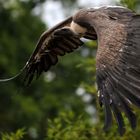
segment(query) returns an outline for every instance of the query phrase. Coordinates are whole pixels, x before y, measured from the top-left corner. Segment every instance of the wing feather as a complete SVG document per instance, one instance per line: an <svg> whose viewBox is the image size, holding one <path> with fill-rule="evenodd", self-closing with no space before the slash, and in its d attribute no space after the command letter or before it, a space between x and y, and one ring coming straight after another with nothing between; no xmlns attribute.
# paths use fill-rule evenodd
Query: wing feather
<svg viewBox="0 0 140 140"><path fill-rule="evenodd" d="M41 74L43 72L45 72L49 70L51 66L56 64L58 61L58 56L62 56L68 53L72 52L84 43L80 40L80 39L69 27L72 20L72 17L70 17L65 20L61 22L52 28L42 34L38 42L34 51L30 57L26 64L19 74L18 74L14 77L8 79L4 79L0 80L0 82L5 82L14 79L18 77L23 73L25 73L24 79L25 85L29 85L31 83L35 76L36 76L37 79Z"/></svg>
<svg viewBox="0 0 140 140"><path fill-rule="evenodd" d="M122 115L122 114L117 106L117 104L116 106L113 102L111 105L111 107L112 109L118 125L118 130L121 136L122 135L123 135L125 131L124 121Z"/></svg>
<svg viewBox="0 0 140 140"><path fill-rule="evenodd" d="M97 83L99 87L99 93L98 91L99 97L99 101L101 106L104 105L105 119L104 125L103 129L106 131L109 131L107 130L111 127L112 123L112 115L110 103L110 94L108 93L112 92L111 86L108 86L108 81L105 81L101 78L105 76L101 75L103 76L100 75L104 73L102 73L98 76L97 77Z"/></svg>
<svg viewBox="0 0 140 140"><path fill-rule="evenodd" d="M120 98L120 102L122 109L127 117L128 117L129 121L131 125L131 128L134 129L136 128L136 116L133 112L132 108L130 107L128 102L122 97L119 95L121 93L118 92L118 97Z"/></svg>
<svg viewBox="0 0 140 140"><path fill-rule="evenodd" d="M114 50L110 49L108 53L111 57L107 56L105 57L110 58L106 62L103 57L97 60L98 67L97 72L97 80L98 90L103 92L99 95L99 99L100 103L104 105L105 111L111 109L117 122L120 135L123 135L125 131L125 125L123 119L122 112L124 112L130 123L132 129L136 129L136 120L137 122L136 116L133 111L131 107L133 103L136 107L140 107L140 41L139 43L140 37L140 16L135 14L125 27L125 31L127 32L127 36L126 37L125 42L120 41L116 39L115 40L116 45L115 43L116 46L118 41L118 45L121 44L121 47L119 51L115 50L115 46L114 45ZM110 122L109 121L105 121L105 126L110 126ZM110 115L110 113L105 113L105 119L110 117L106 115ZM112 55L113 53L117 53L117 58L115 57L116 55ZM100 52L101 57L104 52ZM114 62L110 66L110 61ZM111 104L106 104L107 102ZM108 96L108 98L105 97Z"/></svg>
<svg viewBox="0 0 140 140"><path fill-rule="evenodd" d="M37 74L37 78L43 71L48 71L52 65L55 65L58 61L58 56L62 56L66 54L67 53L74 51L74 49L75 49L82 45L82 43L79 38L79 37L75 35L72 31L69 31L69 33L71 32L70 36L66 37L67 33L67 30L65 34L64 33L63 28L58 30L55 30L60 33L63 32L63 34L52 34L51 39L46 45L46 47L44 48L31 58L32 61L29 61L28 66L27 64L26 70L27 76L25 76L25 80L24 80L27 84L28 85L30 84L36 74ZM70 41L73 40L73 42ZM71 50L69 49L70 47L71 49ZM68 30L70 30L69 28Z"/></svg>
<svg viewBox="0 0 140 140"><path fill-rule="evenodd" d="M72 17L68 17L67 19L59 23L53 27L42 34L39 39L35 49L33 53L28 61L29 62L33 60L31 59L35 59L34 58L40 51L40 50L44 45L44 43L48 43L48 40L50 40L50 37L52 33L56 30L64 27L65 26L69 26L72 20Z"/></svg>

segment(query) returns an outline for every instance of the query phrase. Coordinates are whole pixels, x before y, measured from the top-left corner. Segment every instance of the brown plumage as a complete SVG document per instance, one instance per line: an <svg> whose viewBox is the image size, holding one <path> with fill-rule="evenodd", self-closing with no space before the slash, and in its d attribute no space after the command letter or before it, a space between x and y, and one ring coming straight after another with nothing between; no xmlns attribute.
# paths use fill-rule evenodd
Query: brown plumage
<svg viewBox="0 0 140 140"><path fill-rule="evenodd" d="M122 114L123 111L130 123L132 129L136 129L136 117L133 111L131 106L132 104L140 108L140 15L137 14L126 8L120 7L102 7L97 9L93 8L87 9L83 9L79 11L73 16L65 20L51 29L45 32L40 38L36 48L29 60L26 64L22 71L25 71L26 74L24 79L28 86L30 84L35 76L39 77L41 73L48 70L51 66L56 64L58 60L58 55L62 56L73 51L83 44L80 38L82 37L94 40L98 39L98 47L96 59L96 71L98 90L99 98L99 102L101 106L103 105L105 112L105 121L104 130L108 130L112 124L112 116L114 116L117 122L120 135L123 135L125 131L125 126ZM0 81L8 81L14 78L5 79Z"/></svg>

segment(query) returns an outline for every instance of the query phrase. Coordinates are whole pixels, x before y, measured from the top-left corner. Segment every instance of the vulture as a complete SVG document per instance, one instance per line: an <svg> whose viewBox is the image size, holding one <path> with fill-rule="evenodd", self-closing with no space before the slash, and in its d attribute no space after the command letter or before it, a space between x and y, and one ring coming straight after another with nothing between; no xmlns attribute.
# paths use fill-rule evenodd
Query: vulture
<svg viewBox="0 0 140 140"><path fill-rule="evenodd" d="M97 8L88 8L82 9L77 12L72 16L66 19L50 29L44 32L39 39L39 40L33 53L25 65L21 72L14 77L7 79L1 79L0 82L5 82L17 78L21 73L25 72L24 81L28 86L35 77L39 77L43 72L47 72L51 66L55 65L58 61L58 56L62 56L68 53L72 52L79 47L83 45L81 38L84 38L92 40L97 40L98 46L96 57L96 76L98 91L98 95L99 103L104 109L105 114L104 129L107 132L112 125L113 118L115 118L118 126L118 130L121 136L125 133L124 115L128 118L131 128L135 130L137 122L136 116L133 110L133 106L140 107L140 15L131 10L124 7L118 6L104 6Z"/></svg>

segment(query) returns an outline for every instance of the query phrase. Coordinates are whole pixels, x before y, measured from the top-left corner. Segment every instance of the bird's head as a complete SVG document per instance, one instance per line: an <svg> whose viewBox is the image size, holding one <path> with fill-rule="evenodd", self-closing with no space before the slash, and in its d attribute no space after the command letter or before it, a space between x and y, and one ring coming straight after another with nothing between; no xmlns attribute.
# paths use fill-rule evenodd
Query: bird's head
<svg viewBox="0 0 140 140"><path fill-rule="evenodd" d="M130 16L133 14L132 11L126 8L118 6L103 6L105 7L95 8L83 9L78 11L73 17L73 21L71 23L70 28L76 33L82 36L88 36L86 35L90 33L90 36L95 36L92 38L97 38L95 37L99 31L100 30L109 28L113 27L112 28L116 27L117 24L125 24L125 23L129 17Z"/></svg>
<svg viewBox="0 0 140 140"><path fill-rule="evenodd" d="M78 11L73 17L72 21L70 25L70 29L76 34L80 37L86 37L86 38L95 40L97 39L97 35L93 27L92 25L91 27L90 21L90 17L86 16L87 12L87 10L83 9L85 10L81 9L83 10Z"/></svg>
<svg viewBox="0 0 140 140"><path fill-rule="evenodd" d="M127 20L131 19L128 17L131 16L133 14L132 11L126 8L117 6L103 6L105 7L96 8L92 8L79 10L76 14L74 14L71 22L69 26L64 26L66 27L61 28L61 33L58 29L55 33L56 34L64 34L69 36L70 35L77 35L79 38L84 37L88 39L96 40L98 35L99 38L101 36L98 34L103 34L103 32L107 32L107 30L114 32L116 30L117 30L119 24L125 25L127 21Z"/></svg>
<svg viewBox="0 0 140 140"><path fill-rule="evenodd" d="M60 29L57 29L54 33L54 35L58 35L62 36L60 35L71 36L77 36L79 38L83 37L87 31L87 29L86 28L81 26L81 25L78 24L73 21L72 21L70 25L71 26L66 26Z"/></svg>

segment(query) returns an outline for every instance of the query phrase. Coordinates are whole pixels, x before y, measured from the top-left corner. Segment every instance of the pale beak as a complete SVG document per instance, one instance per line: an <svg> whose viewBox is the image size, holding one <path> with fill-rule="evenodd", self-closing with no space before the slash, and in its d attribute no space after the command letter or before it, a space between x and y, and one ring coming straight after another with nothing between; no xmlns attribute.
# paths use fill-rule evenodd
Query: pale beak
<svg viewBox="0 0 140 140"><path fill-rule="evenodd" d="M83 27L72 21L71 25L70 26L71 30L80 37L83 37L87 30L87 29Z"/></svg>

